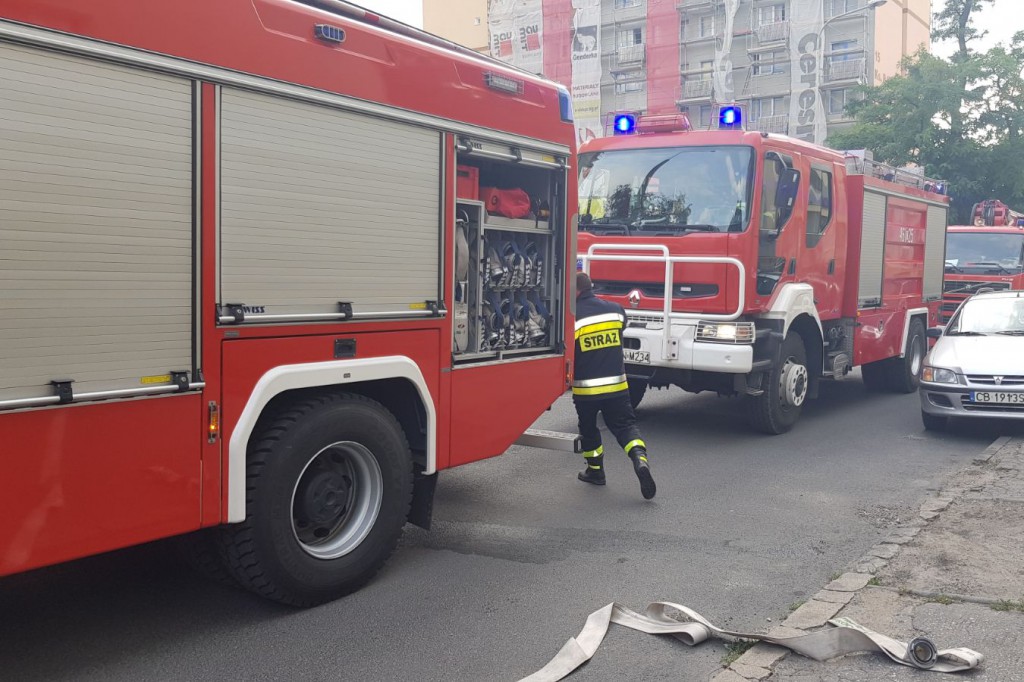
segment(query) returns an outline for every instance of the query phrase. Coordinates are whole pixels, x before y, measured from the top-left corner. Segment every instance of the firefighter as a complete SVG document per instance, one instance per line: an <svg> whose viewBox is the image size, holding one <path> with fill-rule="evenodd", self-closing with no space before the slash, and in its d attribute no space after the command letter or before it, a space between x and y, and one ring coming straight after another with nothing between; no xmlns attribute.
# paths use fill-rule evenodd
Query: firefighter
<svg viewBox="0 0 1024 682"><path fill-rule="evenodd" d="M591 278L580 271L577 275L577 307L576 311L574 377L572 391L587 468L578 474L579 480L596 485L605 485L606 480L603 465L603 447L597 423L597 414L602 413L606 424L633 463L643 497L648 500L655 496L656 488L650 469L647 450L636 424L636 418L630 401L622 350L621 335L626 319L624 310L620 305L599 299L594 295Z"/></svg>

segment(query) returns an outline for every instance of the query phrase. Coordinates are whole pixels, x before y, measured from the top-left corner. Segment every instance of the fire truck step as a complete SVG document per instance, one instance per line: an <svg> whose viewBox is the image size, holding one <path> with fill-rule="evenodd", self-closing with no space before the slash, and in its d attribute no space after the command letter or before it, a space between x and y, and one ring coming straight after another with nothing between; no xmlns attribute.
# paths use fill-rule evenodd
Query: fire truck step
<svg viewBox="0 0 1024 682"><path fill-rule="evenodd" d="M545 430L529 429L517 439L515 444L530 447L577 453L582 453L581 439L579 435Z"/></svg>

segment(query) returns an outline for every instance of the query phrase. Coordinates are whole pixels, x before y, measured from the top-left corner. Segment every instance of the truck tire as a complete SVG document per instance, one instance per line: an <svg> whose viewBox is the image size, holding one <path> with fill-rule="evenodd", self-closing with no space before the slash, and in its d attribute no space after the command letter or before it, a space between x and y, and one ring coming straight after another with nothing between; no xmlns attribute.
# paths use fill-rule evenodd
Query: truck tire
<svg viewBox="0 0 1024 682"><path fill-rule="evenodd" d="M648 386L648 382L641 379L628 378L628 383L629 397L632 408L636 410L641 402L646 392Z"/></svg>
<svg viewBox="0 0 1024 682"><path fill-rule="evenodd" d="M868 391L879 392L884 390L888 387L890 382L889 377L890 373L895 371L888 359L886 360L865 364L861 367L863 382Z"/></svg>
<svg viewBox="0 0 1024 682"><path fill-rule="evenodd" d="M807 396L809 377L806 358L806 350L800 335L791 333L786 336L782 346L781 364L771 369L766 378L766 384L761 395L749 397L747 405L750 424L756 430L773 435L778 435L789 431L797 421L802 410L802 406Z"/></svg>
<svg viewBox="0 0 1024 682"><path fill-rule="evenodd" d="M893 358L893 365L888 375L890 388L894 391L900 393L911 393L917 390L920 383L920 377L927 346L924 325L919 318L913 318L910 324L903 358Z"/></svg>
<svg viewBox="0 0 1024 682"><path fill-rule="evenodd" d="M377 402L357 394L324 394L295 403L264 422L250 443L247 466L246 521L223 527L221 539L229 568L243 586L269 599L294 606L307 607L329 601L355 591L374 576L394 550L409 513L413 484L412 458L405 435L394 415Z"/></svg>
<svg viewBox="0 0 1024 682"><path fill-rule="evenodd" d="M921 415L922 420L925 430L938 432L942 432L946 430L948 426L948 418L927 413L922 410Z"/></svg>

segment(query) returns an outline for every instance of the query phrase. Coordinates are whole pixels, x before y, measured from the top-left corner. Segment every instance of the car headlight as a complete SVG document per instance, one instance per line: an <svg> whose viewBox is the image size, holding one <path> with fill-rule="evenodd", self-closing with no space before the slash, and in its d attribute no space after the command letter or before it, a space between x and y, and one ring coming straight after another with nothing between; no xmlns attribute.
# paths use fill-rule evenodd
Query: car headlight
<svg viewBox="0 0 1024 682"><path fill-rule="evenodd" d="M697 326L696 339L700 341L705 341L740 344L749 344L754 342L755 336L755 330L753 322L725 322L719 323L715 322L699 321Z"/></svg>
<svg viewBox="0 0 1024 682"><path fill-rule="evenodd" d="M960 383L956 372L950 369L937 367L925 366L922 372L922 380L929 383L956 384Z"/></svg>

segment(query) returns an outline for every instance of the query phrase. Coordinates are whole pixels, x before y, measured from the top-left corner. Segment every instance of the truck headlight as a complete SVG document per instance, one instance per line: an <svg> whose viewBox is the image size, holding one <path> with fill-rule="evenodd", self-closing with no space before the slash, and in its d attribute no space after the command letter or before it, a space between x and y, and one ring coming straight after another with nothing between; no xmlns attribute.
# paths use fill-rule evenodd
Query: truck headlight
<svg viewBox="0 0 1024 682"><path fill-rule="evenodd" d="M953 370L945 368L925 366L922 371L922 381L931 383L948 384L959 384L958 374Z"/></svg>
<svg viewBox="0 0 1024 682"><path fill-rule="evenodd" d="M696 339L700 341L740 344L749 344L754 342L755 336L755 330L753 322L717 322L699 321L697 326Z"/></svg>

